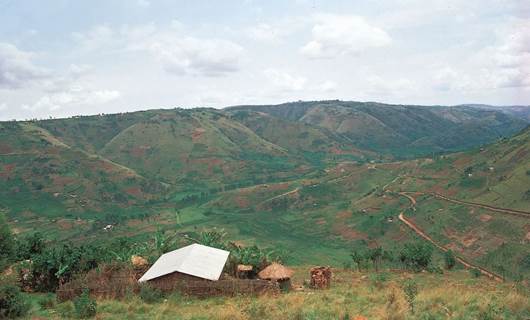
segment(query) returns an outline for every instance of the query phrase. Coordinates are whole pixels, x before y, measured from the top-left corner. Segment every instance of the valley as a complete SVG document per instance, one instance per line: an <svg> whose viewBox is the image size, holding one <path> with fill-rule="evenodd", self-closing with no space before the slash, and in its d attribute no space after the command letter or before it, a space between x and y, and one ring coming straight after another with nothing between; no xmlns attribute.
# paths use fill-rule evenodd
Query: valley
<svg viewBox="0 0 530 320"><path fill-rule="evenodd" d="M317 263L340 265L346 261L351 248L382 246L390 250L416 238L399 220L399 213L404 210L426 231L458 254L498 272L499 265L493 258L509 250L513 268L503 271L512 276L528 273L528 267L516 267L528 259L528 220L523 216L503 216L503 210L467 206L473 202L523 213L529 208L530 162L528 156L530 140L528 129L510 137L525 125L524 120L493 110L475 109L471 107L429 107L418 113L420 107L381 105L331 101L295 103L277 106L232 107L227 109L158 110L121 114L26 122L5 122L1 124L1 207L16 232L22 235L39 230L51 241L93 241L102 237L112 239L123 237L146 240L157 230L182 234L215 227L224 229L237 242L273 247L287 253L292 263ZM416 193L421 205L412 213L407 202L384 191ZM365 123L368 115L387 129L362 128L353 123ZM402 153L424 152L418 159L400 159ZM449 129L432 127L442 119L451 122ZM466 137L465 142L449 141L448 133ZM443 196L458 199L459 203L444 201ZM114 226L111 233L102 229L108 225ZM357 131L347 130L349 122Z"/></svg>

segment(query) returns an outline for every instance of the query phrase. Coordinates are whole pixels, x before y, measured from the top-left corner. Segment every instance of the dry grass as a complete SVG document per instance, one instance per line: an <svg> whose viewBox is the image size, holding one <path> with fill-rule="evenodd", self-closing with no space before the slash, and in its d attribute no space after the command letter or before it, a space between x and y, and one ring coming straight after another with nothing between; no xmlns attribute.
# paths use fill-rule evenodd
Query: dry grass
<svg viewBox="0 0 530 320"><path fill-rule="evenodd" d="M98 319L185 319L189 320L210 319L244 320L257 319L384 319L392 320L409 319L528 319L530 315L530 301L527 291L516 290L513 283L500 284L484 278L474 279L465 271L459 271L444 275L427 274L385 273L379 277L369 274L335 270L331 290L316 290L306 289L279 295L252 297L247 296L201 299L182 297L176 293L158 304L145 304L139 298L134 296L124 300L98 300ZM414 279L419 287L415 305L416 313L412 314L401 287L405 279ZM309 278L308 268L297 268L294 280L295 285L300 285L304 279Z"/></svg>

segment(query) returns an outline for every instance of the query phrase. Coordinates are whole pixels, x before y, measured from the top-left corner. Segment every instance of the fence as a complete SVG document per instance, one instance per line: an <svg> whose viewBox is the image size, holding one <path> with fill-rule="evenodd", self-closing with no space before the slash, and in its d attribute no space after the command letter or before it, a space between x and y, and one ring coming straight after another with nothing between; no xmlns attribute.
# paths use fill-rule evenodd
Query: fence
<svg viewBox="0 0 530 320"><path fill-rule="evenodd" d="M264 280L244 279L227 278L216 281L205 280L180 274L175 276L169 275L169 278L162 277L146 284L157 288L165 292L179 291L183 294L198 297L221 296L232 296L241 294L254 295L258 295L267 293L272 294L276 294L280 292L279 283ZM142 285L137 282L137 276L134 270L124 269L123 270L103 271L98 272L92 271L84 276L73 280L60 286L56 293L59 301L69 300L80 295L84 290L88 289L91 295L98 298L119 299L124 297L128 294L137 293Z"/></svg>

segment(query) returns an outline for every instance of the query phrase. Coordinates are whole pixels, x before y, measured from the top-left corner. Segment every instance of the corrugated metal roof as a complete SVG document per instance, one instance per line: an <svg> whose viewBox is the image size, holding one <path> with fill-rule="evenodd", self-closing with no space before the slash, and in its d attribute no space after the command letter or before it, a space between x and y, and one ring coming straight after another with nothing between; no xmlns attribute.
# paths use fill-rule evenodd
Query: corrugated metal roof
<svg viewBox="0 0 530 320"><path fill-rule="evenodd" d="M143 282L150 280L175 272L179 272L190 275L210 280L218 280L221 274L230 252L227 251L198 244L193 244L164 254L163 254L155 263L138 281Z"/></svg>

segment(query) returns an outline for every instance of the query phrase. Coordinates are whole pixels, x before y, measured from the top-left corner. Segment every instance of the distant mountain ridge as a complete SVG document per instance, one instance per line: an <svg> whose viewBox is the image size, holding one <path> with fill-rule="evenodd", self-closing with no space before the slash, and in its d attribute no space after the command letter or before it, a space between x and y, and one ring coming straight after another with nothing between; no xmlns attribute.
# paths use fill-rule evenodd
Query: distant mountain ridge
<svg viewBox="0 0 530 320"><path fill-rule="evenodd" d="M524 108L518 113L465 105L448 107L440 106L391 105L372 102L333 101L296 102L274 105L252 106L235 106L224 109L233 112L252 111L268 114L281 119L303 123L326 129L334 133L345 137L358 148L400 157L412 157L433 152L455 151L490 142L501 137L514 135L529 123Z"/></svg>

